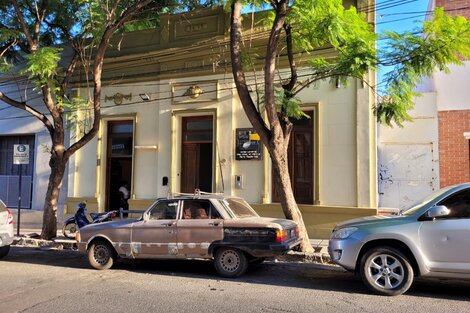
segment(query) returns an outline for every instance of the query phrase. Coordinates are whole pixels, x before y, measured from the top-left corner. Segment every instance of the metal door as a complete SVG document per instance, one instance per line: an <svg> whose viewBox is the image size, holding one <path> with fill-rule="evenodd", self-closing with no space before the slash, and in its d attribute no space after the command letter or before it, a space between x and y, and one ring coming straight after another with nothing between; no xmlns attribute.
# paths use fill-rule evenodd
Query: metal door
<svg viewBox="0 0 470 313"><path fill-rule="evenodd" d="M204 257L209 256L208 249L212 242L222 240L223 238L223 220L212 204L207 200L184 200L182 207L182 212L181 217L177 222L177 238L179 254L186 257Z"/></svg>
<svg viewBox="0 0 470 313"><path fill-rule="evenodd" d="M156 203L148 213L150 218L134 223L132 228L131 245L132 254L136 257L155 258L163 256L175 256L179 253L176 243L177 236L176 219L178 208L178 200L163 200Z"/></svg>

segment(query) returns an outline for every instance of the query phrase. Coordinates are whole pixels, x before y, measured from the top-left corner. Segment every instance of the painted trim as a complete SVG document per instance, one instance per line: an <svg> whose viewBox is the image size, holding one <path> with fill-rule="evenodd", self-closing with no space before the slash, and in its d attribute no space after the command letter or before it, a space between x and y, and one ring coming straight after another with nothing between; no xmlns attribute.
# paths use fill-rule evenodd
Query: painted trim
<svg viewBox="0 0 470 313"><path fill-rule="evenodd" d="M312 180L313 178L313 197L314 205L318 205L321 203L320 198L320 157L321 155L319 150L320 144L320 117L320 103L304 103L300 105L303 111L313 111L313 128L314 138L313 155L314 159ZM273 187L272 164L270 156L268 151L266 147L264 147L266 156L264 159L265 164L264 165L264 177L265 181L264 188L266 195L269 195L269 202L265 202L263 198L263 203L273 203Z"/></svg>
<svg viewBox="0 0 470 313"><path fill-rule="evenodd" d="M213 142L212 153L213 157L212 170L212 189L215 193L218 183L218 179L219 174L217 165L219 161L217 157L217 153L216 148L218 140L217 133L218 113L217 108L212 108L208 109L190 109L172 110L171 129L172 133L171 148L171 160L170 179L171 177L170 186L170 192L174 192L181 189L180 179L181 181L181 167L182 125L181 117L201 116L212 115L213 119Z"/></svg>
<svg viewBox="0 0 470 313"><path fill-rule="evenodd" d="M133 135L131 180L131 186L130 195L134 195L135 169L135 148L134 146L136 135L137 114L135 113L112 115L102 115L101 120L100 131L98 139L98 144L97 151L98 155L97 168L96 198L98 199L99 212L104 212L105 199L106 195L106 181L107 175L106 171L107 167L107 157L108 135L107 130L109 121L133 121Z"/></svg>

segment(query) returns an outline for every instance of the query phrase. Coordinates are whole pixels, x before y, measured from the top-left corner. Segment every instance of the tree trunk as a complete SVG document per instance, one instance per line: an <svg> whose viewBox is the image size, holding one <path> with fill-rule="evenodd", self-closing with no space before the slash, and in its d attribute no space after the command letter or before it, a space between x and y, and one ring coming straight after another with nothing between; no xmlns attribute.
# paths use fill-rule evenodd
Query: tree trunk
<svg viewBox="0 0 470 313"><path fill-rule="evenodd" d="M51 173L49 177L49 182L45 200L43 218L43 226L41 236L42 239L46 239L48 240L57 236L57 213L59 196L63 178L67 162L63 157L51 155L50 164L51 169Z"/></svg>
<svg viewBox="0 0 470 313"><path fill-rule="evenodd" d="M284 214L286 218L295 221L298 225L300 232L300 238L302 239L301 246L301 251L307 254L313 253L313 249L311 244L309 238L302 215L295 200L289 174L287 150L282 146L271 143L268 147L272 162L274 177L278 188L277 189L280 202Z"/></svg>

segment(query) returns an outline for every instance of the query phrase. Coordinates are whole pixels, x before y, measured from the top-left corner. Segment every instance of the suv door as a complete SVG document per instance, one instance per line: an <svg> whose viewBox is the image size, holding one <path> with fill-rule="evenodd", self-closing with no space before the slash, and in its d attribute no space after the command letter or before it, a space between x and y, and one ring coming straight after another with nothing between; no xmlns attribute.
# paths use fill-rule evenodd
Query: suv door
<svg viewBox="0 0 470 313"><path fill-rule="evenodd" d="M149 217L134 223L132 227L131 244L131 250L134 257L144 257L149 258L163 256L170 256L178 254L178 249L176 243L176 219L178 211L179 200L160 200L153 205L145 214Z"/></svg>
<svg viewBox="0 0 470 313"><path fill-rule="evenodd" d="M192 199L182 200L182 205L181 216L177 223L177 240L180 255L187 257L209 257L208 249L211 243L223 239L223 220L220 214L209 200Z"/></svg>
<svg viewBox="0 0 470 313"><path fill-rule="evenodd" d="M450 215L432 220L426 220L422 222L419 232L421 247L426 257L430 262L430 271L470 273L470 253L467 251L470 246L470 188L457 192L451 195L437 204L446 206L450 211Z"/></svg>

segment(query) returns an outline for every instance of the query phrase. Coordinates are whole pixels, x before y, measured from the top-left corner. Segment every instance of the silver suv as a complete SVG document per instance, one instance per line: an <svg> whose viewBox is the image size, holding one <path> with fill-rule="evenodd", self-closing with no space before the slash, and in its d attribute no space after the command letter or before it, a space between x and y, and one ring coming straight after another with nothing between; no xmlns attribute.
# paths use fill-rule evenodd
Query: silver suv
<svg viewBox="0 0 470 313"><path fill-rule="evenodd" d="M13 234L13 219L12 215L1 199L0 201L0 258L5 257L8 253L10 249L10 245L12 242L14 237Z"/></svg>
<svg viewBox="0 0 470 313"><path fill-rule="evenodd" d="M414 276L470 278L470 183L444 188L430 195L420 203L396 215L368 217L347 221L336 226L329 242L329 253L333 261L348 270L358 273L367 287L375 293L390 296L402 294L411 286Z"/></svg>

